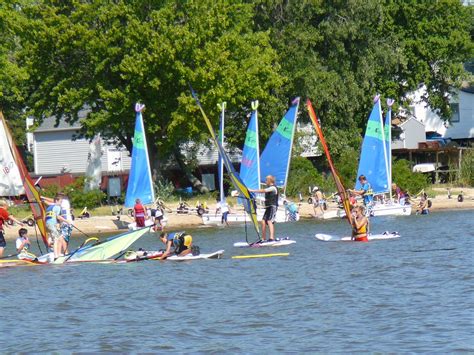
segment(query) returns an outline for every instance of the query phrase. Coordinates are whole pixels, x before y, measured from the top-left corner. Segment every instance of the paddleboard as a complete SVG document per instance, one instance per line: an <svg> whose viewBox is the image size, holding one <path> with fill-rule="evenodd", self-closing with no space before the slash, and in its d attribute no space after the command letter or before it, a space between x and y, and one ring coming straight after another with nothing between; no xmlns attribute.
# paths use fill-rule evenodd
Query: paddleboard
<svg viewBox="0 0 474 355"><path fill-rule="evenodd" d="M382 234L371 234L367 237L369 241L382 240L393 239L400 238L400 235L396 232L386 232ZM318 233L315 236L316 239L322 241L353 241L351 237L347 236L344 236L344 237Z"/></svg>
<svg viewBox="0 0 474 355"><path fill-rule="evenodd" d="M184 261L200 259L218 259L222 258L224 251L225 250L219 250L217 251L212 253L204 254L202 253L198 255L194 255L190 254L183 256L174 255L167 258L166 260L177 261Z"/></svg>
<svg viewBox="0 0 474 355"><path fill-rule="evenodd" d="M278 238L277 240L273 241L265 241L248 244L247 242L237 242L232 245L235 247L241 248L245 248L252 247L250 248L271 247L275 247L284 246L296 243L297 242L288 238Z"/></svg>

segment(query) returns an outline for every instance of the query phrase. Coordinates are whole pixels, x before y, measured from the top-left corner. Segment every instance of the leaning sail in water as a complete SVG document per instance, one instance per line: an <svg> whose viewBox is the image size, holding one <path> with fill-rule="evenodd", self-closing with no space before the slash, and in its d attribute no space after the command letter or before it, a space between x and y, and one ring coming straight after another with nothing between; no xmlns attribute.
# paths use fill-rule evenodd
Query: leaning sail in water
<svg viewBox="0 0 474 355"><path fill-rule="evenodd" d="M216 147L223 160L225 166L227 170L231 181L235 189L239 192L240 196L244 198L243 203L244 208L251 218L251 220L257 233L258 237L260 237L259 229L256 212L256 205L254 200L251 194L246 186L241 179L239 175L235 170L230 159L226 153L223 147L218 140L215 133L210 121L205 113L197 96L197 95L191 87L192 95L196 102L208 128L212 138L212 140Z"/></svg>
<svg viewBox="0 0 474 355"><path fill-rule="evenodd" d="M258 101L254 101L252 104L252 114L248 126L242 156L240 171L240 177L246 186L251 189L260 189L260 173L259 150L258 116L257 110L258 106Z"/></svg>
<svg viewBox="0 0 474 355"><path fill-rule="evenodd" d="M292 102L291 106L282 119L276 130L272 135L262 153L260 158L261 174L260 180L263 184L267 175L274 175L277 186L286 189L291 157L291 153L296 125L297 116L300 99L296 98Z"/></svg>
<svg viewBox="0 0 474 355"><path fill-rule="evenodd" d="M343 185L336 170L329 152L329 150L320 126L318 120L318 119L312 106L311 102L308 98L306 103L309 115L317 133L327 158L331 172L333 177L339 194L341 198L348 222L352 225L352 218L349 199L346 190Z"/></svg>
<svg viewBox="0 0 474 355"><path fill-rule="evenodd" d="M142 113L144 106L137 103L135 107L136 115L136 119L134 137L133 141L132 160L125 201L125 207L133 207L137 198L139 198L143 204L150 204L154 202L154 192L149 161L147 145L143 120Z"/></svg>
<svg viewBox="0 0 474 355"><path fill-rule="evenodd" d="M17 168L19 172L32 213L39 231L42 237L45 246L49 246L45 220L45 209L41 199L41 197L32 180L25 165L18 149L14 142L11 132L9 130L2 113L0 111L0 119L3 125L10 150Z"/></svg>
<svg viewBox="0 0 474 355"><path fill-rule="evenodd" d="M374 105L370 114L362 146L357 176L364 175L370 184L374 194L381 194L389 191L388 176L388 165L386 157L386 146L384 136L384 131L380 100L378 95L374 100ZM361 190L361 185L357 179L355 186L356 190Z"/></svg>
<svg viewBox="0 0 474 355"><path fill-rule="evenodd" d="M70 254L58 258L52 263L61 264L66 262L89 261L96 261L105 260L110 258L125 251L136 241L150 231L150 227L146 227L137 230L125 233L108 238L103 241L100 241L94 244L86 245L76 250Z"/></svg>

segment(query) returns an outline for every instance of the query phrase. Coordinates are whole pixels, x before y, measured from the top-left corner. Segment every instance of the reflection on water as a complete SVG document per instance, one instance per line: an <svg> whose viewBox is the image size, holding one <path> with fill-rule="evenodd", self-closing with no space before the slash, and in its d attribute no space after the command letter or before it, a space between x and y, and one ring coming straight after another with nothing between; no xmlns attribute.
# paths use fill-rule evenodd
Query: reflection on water
<svg viewBox="0 0 474 355"><path fill-rule="evenodd" d="M276 250L291 252L289 257L253 259L230 259L232 255L273 252L269 250L234 249L232 243L246 239L242 227L212 229L202 228L191 231L202 252L226 249L225 259L219 260L205 260L181 263L151 261L125 264L98 264L5 268L0 270L2 302L1 343L3 352L58 351L150 352L168 351L191 352L301 352L305 351L334 352L388 351L405 352L433 352L474 351L472 291L473 273L473 232L472 211L435 213L427 216L383 217L373 220L372 230L377 232L399 230L402 239L365 243L327 243L315 241L314 233L348 234L348 227L345 221L305 221L277 226L277 235L294 237L298 243ZM163 248L157 238L150 235L139 241L135 246L151 249Z"/></svg>

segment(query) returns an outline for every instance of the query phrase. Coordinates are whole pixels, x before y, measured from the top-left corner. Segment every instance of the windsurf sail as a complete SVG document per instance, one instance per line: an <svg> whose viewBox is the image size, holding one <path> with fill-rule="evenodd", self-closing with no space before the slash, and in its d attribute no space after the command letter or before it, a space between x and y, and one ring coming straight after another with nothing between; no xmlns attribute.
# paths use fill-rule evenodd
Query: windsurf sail
<svg viewBox="0 0 474 355"><path fill-rule="evenodd" d="M89 146L89 151L87 163L86 174L86 180L84 188L85 192L101 188L100 187L102 175L101 166L101 140L100 135L96 135L92 141Z"/></svg>
<svg viewBox="0 0 474 355"><path fill-rule="evenodd" d="M258 118L258 101L254 101L252 104L252 114L248 126L242 155L242 159L240 169L240 176L245 185L249 188L254 189L260 189L260 170L259 147ZM239 198L239 202L242 203L240 200Z"/></svg>
<svg viewBox="0 0 474 355"><path fill-rule="evenodd" d="M18 196L24 194L25 192L19 170L13 156L7 136L7 131L6 124L3 119L0 122L0 196Z"/></svg>
<svg viewBox="0 0 474 355"><path fill-rule="evenodd" d="M86 245L70 254L58 258L53 262L56 264L60 264L71 261L96 261L108 259L120 253L125 251L136 241L150 231L150 227L146 227L134 231L125 233L111 237L97 243Z"/></svg>
<svg viewBox="0 0 474 355"><path fill-rule="evenodd" d="M381 194L389 191L388 178L388 167L385 138L381 108L380 97L376 96L374 100L374 105L370 114L362 146L357 176L365 175L372 188L373 194ZM357 191L361 189L361 185L357 178L355 187Z"/></svg>
<svg viewBox="0 0 474 355"><path fill-rule="evenodd" d="M235 169L230 159L219 141L209 120L202 107L198 97L194 90L190 87L192 95L198 106L211 135L212 140L219 152L223 160L223 162L229 175L231 181L234 187L242 198L244 209L249 215L259 239L260 235L257 217L255 200Z"/></svg>
<svg viewBox="0 0 474 355"><path fill-rule="evenodd" d="M282 119L276 130L271 136L260 157L261 177L261 182L265 183L265 177L272 174L275 178L276 185L286 191L287 182L291 158L291 153L296 125L296 122L300 98L296 98L292 102L291 106Z"/></svg>
<svg viewBox="0 0 474 355"><path fill-rule="evenodd" d="M308 98L306 103L309 115L317 133L329 164L330 169L338 191L339 195L341 198L342 204L348 221L352 226L352 217L349 199L349 197L345 188L342 183L331 158L328 147L326 142L316 114L309 99Z"/></svg>
<svg viewBox="0 0 474 355"><path fill-rule="evenodd" d="M137 103L135 107L136 115L135 131L134 134L132 156L131 166L125 201L125 207L133 207L136 199L140 199L143 204L149 204L153 203L155 199L149 159L142 112L145 106Z"/></svg>
<svg viewBox="0 0 474 355"><path fill-rule="evenodd" d="M32 180L24 163L20 153L14 141L11 133L7 126L6 121L2 113L0 111L0 120L1 120L11 154L18 170L33 216L44 243L47 248L49 246L45 220L45 209L41 199L41 197Z"/></svg>
<svg viewBox="0 0 474 355"><path fill-rule="evenodd" d="M392 181L392 167L391 144L391 111L394 100L392 99L387 99L387 104L388 108L385 120L384 132L385 136L386 150L386 159L388 166L388 184L390 195L390 200L392 200L392 191L391 187Z"/></svg>
<svg viewBox="0 0 474 355"><path fill-rule="evenodd" d="M220 201L221 203L225 201L224 186L223 182L224 178L223 164L223 160L219 152L218 159L218 173L219 183ZM219 136L218 138L221 143L222 146L224 146L224 134L225 118L225 114L226 102L221 103L223 104L218 105L221 110L220 122L219 131Z"/></svg>

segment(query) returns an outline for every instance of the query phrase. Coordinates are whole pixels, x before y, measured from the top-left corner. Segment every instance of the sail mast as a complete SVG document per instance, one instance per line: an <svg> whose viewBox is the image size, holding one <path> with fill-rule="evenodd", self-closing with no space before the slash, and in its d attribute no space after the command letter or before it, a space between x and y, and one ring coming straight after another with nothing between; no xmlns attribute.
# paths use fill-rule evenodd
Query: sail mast
<svg viewBox="0 0 474 355"><path fill-rule="evenodd" d="M388 181L389 187L390 201L393 198L391 184L392 186L392 164L391 141L391 111L394 100L392 99L387 99L388 110L385 121L385 128L384 132L385 132L387 152L388 172Z"/></svg>
<svg viewBox="0 0 474 355"><path fill-rule="evenodd" d="M379 115L380 127L382 134L383 142L382 147L383 145L385 167L387 182L386 180L387 186L387 188L390 193L390 199L391 197L391 192L390 177L389 162L387 148L387 136L385 131L383 117L381 107L380 99L378 99L377 103L379 107Z"/></svg>
<svg viewBox="0 0 474 355"><path fill-rule="evenodd" d="M256 188L260 188L261 177L260 164L260 160L259 139L259 132L258 115L258 111L257 111L259 103L257 99L251 103L252 110L255 111L256 138L257 162L257 167L258 185L260 185Z"/></svg>
<svg viewBox="0 0 474 355"><path fill-rule="evenodd" d="M224 178L223 169L223 159L221 155L219 154L218 168L219 182L220 198L220 202L223 202L225 200L224 191L224 186L223 182ZM225 116L226 102L222 102L222 104L218 104L218 106L221 110L220 127L219 138L222 146L224 146L224 136L225 120Z"/></svg>

